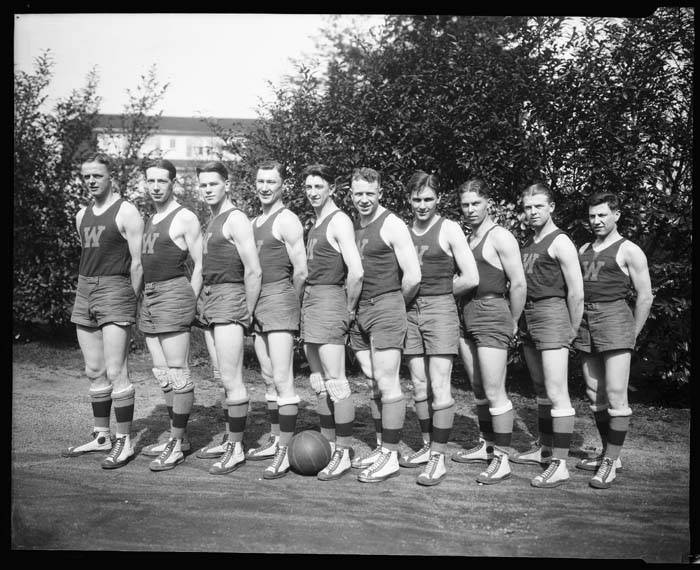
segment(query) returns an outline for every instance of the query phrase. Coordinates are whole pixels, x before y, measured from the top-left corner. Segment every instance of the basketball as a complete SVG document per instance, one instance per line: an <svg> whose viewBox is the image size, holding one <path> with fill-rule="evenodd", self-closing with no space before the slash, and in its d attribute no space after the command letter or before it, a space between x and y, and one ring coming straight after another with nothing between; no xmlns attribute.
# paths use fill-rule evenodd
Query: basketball
<svg viewBox="0 0 700 570"><path fill-rule="evenodd" d="M330 443L323 435L316 431L312 430L306 430L296 434L292 437L288 446L288 458L291 469L295 472L302 475L316 475L328 464L331 458L332 454Z"/></svg>

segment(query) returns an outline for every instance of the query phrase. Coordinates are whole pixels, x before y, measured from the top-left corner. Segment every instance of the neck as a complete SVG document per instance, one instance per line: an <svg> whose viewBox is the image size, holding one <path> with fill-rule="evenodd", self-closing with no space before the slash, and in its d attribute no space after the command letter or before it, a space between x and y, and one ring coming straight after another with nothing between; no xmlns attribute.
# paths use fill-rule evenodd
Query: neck
<svg viewBox="0 0 700 570"><path fill-rule="evenodd" d="M471 231L474 238L479 238L485 234L495 223L493 221L489 216L486 216L480 223L470 226Z"/></svg>
<svg viewBox="0 0 700 570"><path fill-rule="evenodd" d="M429 218L425 220L420 220L414 217L413 225L414 229L420 231L426 230L432 226L435 222L439 220L440 216L436 213Z"/></svg>
<svg viewBox="0 0 700 570"><path fill-rule="evenodd" d="M538 229L535 230L534 235L535 238L539 238L547 235L553 231L557 229L557 227L551 218L545 223L545 224Z"/></svg>
<svg viewBox="0 0 700 570"><path fill-rule="evenodd" d="M213 217L216 217L217 215L230 209L234 206L229 199L225 197L225 199L218 203L210 207L211 213Z"/></svg>
<svg viewBox="0 0 700 570"><path fill-rule="evenodd" d="M155 204L156 212L158 214L162 214L170 210L172 206L175 202L174 198L171 196L168 200L168 201L161 204Z"/></svg>
<svg viewBox="0 0 700 570"><path fill-rule="evenodd" d="M99 208L103 207L106 205L111 203L117 199L117 197L114 192L110 188L110 191L101 197L97 197L93 198L94 205Z"/></svg>
<svg viewBox="0 0 700 570"><path fill-rule="evenodd" d="M338 209L338 208L334 201L329 199L325 202L321 208L314 208L314 212L317 220L321 220L334 211Z"/></svg>
<svg viewBox="0 0 700 570"><path fill-rule="evenodd" d="M262 204L262 213L265 217L269 215L280 209L284 208L284 204L279 200L278 200L271 204Z"/></svg>
<svg viewBox="0 0 700 570"><path fill-rule="evenodd" d="M373 221L382 214L385 209L383 206L379 205L372 215L366 216L360 215L360 223L365 226Z"/></svg>
<svg viewBox="0 0 700 570"><path fill-rule="evenodd" d="M620 235L617 230L617 228L613 228L607 235L603 236L598 236L595 238L594 245L601 245L605 243L610 243L615 241L619 239Z"/></svg>

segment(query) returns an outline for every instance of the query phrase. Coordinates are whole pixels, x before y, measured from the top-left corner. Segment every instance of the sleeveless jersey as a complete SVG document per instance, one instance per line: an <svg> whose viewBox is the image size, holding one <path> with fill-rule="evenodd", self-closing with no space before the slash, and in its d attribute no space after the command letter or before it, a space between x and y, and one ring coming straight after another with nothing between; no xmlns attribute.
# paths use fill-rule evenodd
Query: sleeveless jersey
<svg viewBox="0 0 700 570"><path fill-rule="evenodd" d="M478 244L471 249L477 266L479 278L479 283L473 298L477 299L488 295L505 296L507 285L507 280L504 271L494 266L485 259L483 253L483 248L488 234L498 225L494 225L486 232Z"/></svg>
<svg viewBox="0 0 700 570"><path fill-rule="evenodd" d="M551 297L566 297L566 285L559 263L546 252L556 237L566 233L558 229L549 234L539 243L535 243L533 238L529 239L521 250L523 264L527 285L527 300L535 300Z"/></svg>
<svg viewBox="0 0 700 570"><path fill-rule="evenodd" d="M79 266L79 274L85 276L130 275L131 256L127 241L121 234L115 220L120 207L124 200L119 197L106 211L99 215L94 214L93 209L94 203L86 208L80 223L80 239L82 248Z"/></svg>
<svg viewBox="0 0 700 570"><path fill-rule="evenodd" d="M625 299L630 289L631 283L629 276L624 273L616 261L616 256L622 243L626 241L624 237L600 251L594 251L590 243L586 245L586 249L579 256L583 278L584 294L584 302L606 302Z"/></svg>
<svg viewBox="0 0 700 570"><path fill-rule="evenodd" d="M186 275L185 263L189 251L180 249L169 236L169 232L173 218L184 206L180 206L174 210L157 223L153 222L154 215L147 222L143 236L142 259L144 282L158 282Z"/></svg>
<svg viewBox="0 0 700 570"><path fill-rule="evenodd" d="M203 241L203 284L208 285L226 283L239 283L244 282L244 266L236 246L223 235L223 226L233 211L241 211L237 208L233 208L221 213L209 221Z"/></svg>
<svg viewBox="0 0 700 570"><path fill-rule="evenodd" d="M262 284L279 281L283 279L290 279L292 274L292 264L289 258L284 242L274 237L272 233L272 226L276 217L287 208L282 208L273 214L262 224L258 227L254 222L253 225L254 236L259 256L262 273Z"/></svg>
<svg viewBox="0 0 700 570"><path fill-rule="evenodd" d="M422 235L415 234L414 227L410 227L412 240L421 266L421 281L418 296L431 296L449 294L453 292L453 278L455 271L455 266L453 257L447 254L439 244L439 236L441 228L445 219L441 218L429 229Z"/></svg>
<svg viewBox="0 0 700 570"><path fill-rule="evenodd" d="M361 257L364 271L364 278L360 300L366 300L385 293L401 289L401 278L399 265L393 250L385 244L380 235L380 231L387 217L391 212L387 210L365 227L361 227L359 219L354 222L356 243Z"/></svg>
<svg viewBox="0 0 700 570"><path fill-rule="evenodd" d="M346 271L342 255L330 243L327 238L327 229L331 219L341 210L336 210L327 216L318 227L313 227L309 230L307 238L307 260L308 274L305 284L312 285L343 285L345 281Z"/></svg>

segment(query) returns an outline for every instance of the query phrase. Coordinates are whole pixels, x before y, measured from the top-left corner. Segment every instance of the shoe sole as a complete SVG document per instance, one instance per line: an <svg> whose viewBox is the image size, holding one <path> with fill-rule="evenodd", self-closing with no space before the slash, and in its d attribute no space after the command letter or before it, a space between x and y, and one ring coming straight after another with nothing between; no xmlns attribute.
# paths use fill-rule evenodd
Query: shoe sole
<svg viewBox="0 0 700 570"><path fill-rule="evenodd" d="M107 452L111 451L111 446L103 448L99 449L96 449L85 451L76 452L72 451L67 451L61 452L61 456L65 458L71 458L78 457L85 454L99 452Z"/></svg>
<svg viewBox="0 0 700 570"><path fill-rule="evenodd" d="M372 483L381 482L393 477L399 476L399 471L395 471L383 477L379 478L374 478L364 477L360 474L357 479L361 482Z"/></svg>
<svg viewBox="0 0 700 570"><path fill-rule="evenodd" d="M260 461L264 460L273 459L274 458L274 454L270 455L263 456L257 455L246 455L246 460L255 461Z"/></svg>
<svg viewBox="0 0 700 570"><path fill-rule="evenodd" d="M415 468L428 463L428 460L423 461L419 463L415 463L406 461L399 460L399 464L401 467L410 468Z"/></svg>
<svg viewBox="0 0 700 570"><path fill-rule="evenodd" d="M490 459L484 458L464 458L456 454L451 456L451 460L460 463L478 463L485 462L489 463Z"/></svg>
<svg viewBox="0 0 700 570"><path fill-rule="evenodd" d="M263 478L268 480L277 479L286 476L289 472L289 468L288 470L279 472L275 474L271 474L271 475L266 472L263 472Z"/></svg>
<svg viewBox="0 0 700 570"><path fill-rule="evenodd" d="M209 473L215 475L224 475L233 472L243 465L245 464L245 460L234 465L233 467L227 468L216 469L213 467L209 469Z"/></svg>
<svg viewBox="0 0 700 570"><path fill-rule="evenodd" d="M581 470L588 471L592 472L597 471L600 466L601 465L590 465L592 466L576 464L575 467ZM625 470L621 467L616 467L617 472Z"/></svg>
<svg viewBox="0 0 700 570"><path fill-rule="evenodd" d="M184 462L185 458L183 457L177 460L173 463L160 466L156 466L156 467L149 465L149 469L152 471L157 472L169 470L173 469L175 467L181 463Z"/></svg>
<svg viewBox="0 0 700 570"><path fill-rule="evenodd" d="M350 469L346 469L346 470L338 474L334 475L322 475L320 472L317 477L317 479L323 481L327 481L336 480L342 477L346 474L352 470Z"/></svg>
<svg viewBox="0 0 700 570"><path fill-rule="evenodd" d="M203 450L199 450L195 455L196 458L203 459L213 459L222 457L224 455L224 451L211 453L213 452L206 452Z"/></svg>
<svg viewBox="0 0 700 570"><path fill-rule="evenodd" d="M538 488L554 488L564 484L568 482L570 480L568 479L563 479L565 480L560 480L556 482L551 483L547 482L537 484L531 481L531 486Z"/></svg>
<svg viewBox="0 0 700 570"><path fill-rule="evenodd" d="M476 480L477 482L484 485L497 484L501 482L511 478L512 474L509 473L499 478L491 478L483 477L485 478L477 477Z"/></svg>
<svg viewBox="0 0 700 570"><path fill-rule="evenodd" d="M523 459L510 457L509 460L510 462L523 465L535 465L542 466L551 464L551 459L540 461L533 460L529 459Z"/></svg>
<svg viewBox="0 0 700 570"><path fill-rule="evenodd" d="M438 484L446 477L446 473L440 477L435 479L419 478L416 480L417 484L424 486L433 486Z"/></svg>
<svg viewBox="0 0 700 570"><path fill-rule="evenodd" d="M158 457L162 452L162 450L156 452L151 450L149 450L144 448L140 453L140 455L147 457ZM181 451L184 453L188 453L190 451L191 447L187 446L189 447L181 447Z"/></svg>
<svg viewBox="0 0 700 570"><path fill-rule="evenodd" d="M600 482L594 481L589 481L589 485L593 488L598 489L607 489L611 487L612 483L613 482L607 483Z"/></svg>
<svg viewBox="0 0 700 570"><path fill-rule="evenodd" d="M121 462L107 463L103 462L100 466L104 469L116 469L124 466L128 463L135 458L136 454L134 453Z"/></svg>

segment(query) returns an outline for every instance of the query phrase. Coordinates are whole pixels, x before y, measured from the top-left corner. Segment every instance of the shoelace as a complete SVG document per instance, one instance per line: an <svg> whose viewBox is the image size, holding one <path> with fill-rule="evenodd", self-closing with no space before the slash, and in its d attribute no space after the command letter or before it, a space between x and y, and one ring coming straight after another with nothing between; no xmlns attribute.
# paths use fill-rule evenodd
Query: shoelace
<svg viewBox="0 0 700 570"><path fill-rule="evenodd" d="M613 465L613 460L608 458L604 458L597 472L595 477L601 479L601 481L605 481L609 475L612 469Z"/></svg>
<svg viewBox="0 0 700 570"><path fill-rule="evenodd" d="M433 453L430 457L427 465L425 471L431 478L433 476L436 469L439 463L440 457L439 453Z"/></svg>
<svg viewBox="0 0 700 570"><path fill-rule="evenodd" d="M223 435L220 445L226 445L229 440L229 433L227 432Z"/></svg>
<svg viewBox="0 0 700 570"><path fill-rule="evenodd" d="M330 462L328 466L325 470L328 472L331 472L336 469L340 462L342 458L343 454L342 450L336 448L334 452Z"/></svg>
<svg viewBox="0 0 700 570"><path fill-rule="evenodd" d="M286 454L286 446L278 446L276 453L270 468L273 471L277 471L281 465Z"/></svg>
<svg viewBox="0 0 700 570"><path fill-rule="evenodd" d="M220 463L222 467L224 465L229 461L233 454L235 449L235 445L233 442L229 442L226 444L226 448L224 454L221 459L219 463Z"/></svg>
<svg viewBox="0 0 700 570"><path fill-rule="evenodd" d="M271 447L273 447L276 445L276 441L274 436L270 436L268 440L263 444L259 447L251 451L252 454L255 455L259 454L267 450Z"/></svg>
<svg viewBox="0 0 700 570"><path fill-rule="evenodd" d="M126 437L121 438L117 438L110 452L106 458L112 461L116 461L119 456L123 450L126 440Z"/></svg>
<svg viewBox="0 0 700 570"><path fill-rule="evenodd" d="M389 451L380 454L380 458L379 456L368 469L368 474L372 474L381 469L389 460L391 455L391 451Z"/></svg>
<svg viewBox="0 0 700 570"><path fill-rule="evenodd" d="M481 449L486 447L486 443L485 442L481 442L481 443L468 450L461 452L461 455L466 456L479 452Z"/></svg>
<svg viewBox="0 0 700 570"><path fill-rule="evenodd" d="M425 452L430 450L430 444L428 443L424 443L424 445L417 451L416 451L409 456L409 460L416 458L424 454Z"/></svg>
<svg viewBox="0 0 700 570"><path fill-rule="evenodd" d="M166 445L166 446L157 459L158 462L164 462L169 456L172 452L174 448L175 444L175 440L171 438Z"/></svg>
<svg viewBox="0 0 700 570"><path fill-rule="evenodd" d="M494 457L489 464L486 470L486 475L490 476L496 473L500 467L502 459L502 457L498 455L494 455Z"/></svg>
<svg viewBox="0 0 700 570"><path fill-rule="evenodd" d="M554 474L554 473L557 469L559 465L559 461L555 459L552 460L552 461L545 471L539 476L542 480L546 480Z"/></svg>

